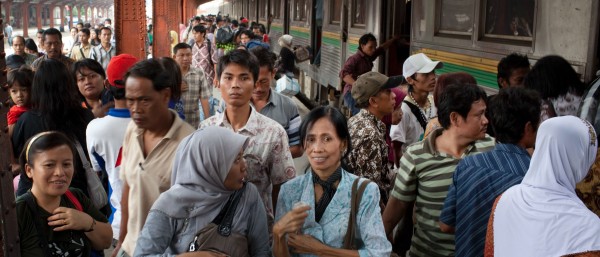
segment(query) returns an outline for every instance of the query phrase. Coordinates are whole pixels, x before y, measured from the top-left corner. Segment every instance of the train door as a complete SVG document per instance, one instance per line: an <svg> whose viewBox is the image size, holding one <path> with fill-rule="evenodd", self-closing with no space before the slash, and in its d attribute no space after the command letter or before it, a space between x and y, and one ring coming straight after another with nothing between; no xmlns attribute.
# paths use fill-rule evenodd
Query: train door
<svg viewBox="0 0 600 257"><path fill-rule="evenodd" d="M340 41L342 42L341 47L341 60L340 67L343 67L344 64L347 56L348 42L348 38L349 34L348 29L348 23L349 23L348 19L349 13L349 1L351 0L343 0L342 2L341 25L342 40Z"/></svg>
<svg viewBox="0 0 600 257"><path fill-rule="evenodd" d="M314 24L311 28L311 45L313 58L310 62L317 66L320 66L320 56L321 44L323 28L324 6L324 0L313 0L312 3L313 14L311 19L311 23Z"/></svg>
<svg viewBox="0 0 600 257"><path fill-rule="evenodd" d="M405 60L408 58L410 50L410 21L412 1L399 0L401 1L389 1L383 5L386 9L381 12L385 14L386 25L383 29L382 34L387 38L391 38L395 36L400 36L400 40L388 50L385 66L385 71L389 76L400 75L402 74L402 66Z"/></svg>

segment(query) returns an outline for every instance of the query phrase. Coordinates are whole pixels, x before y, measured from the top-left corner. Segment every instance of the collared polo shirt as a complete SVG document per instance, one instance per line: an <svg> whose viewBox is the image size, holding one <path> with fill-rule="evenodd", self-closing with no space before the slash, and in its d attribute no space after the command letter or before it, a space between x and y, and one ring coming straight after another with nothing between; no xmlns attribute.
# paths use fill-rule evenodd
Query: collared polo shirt
<svg viewBox="0 0 600 257"><path fill-rule="evenodd" d="M288 137L290 146L299 145L300 143L300 138L299 131L301 123L301 118L296 105L292 99L273 90L271 90L267 104L258 112L274 120L282 126L286 130Z"/></svg>
<svg viewBox="0 0 600 257"><path fill-rule="evenodd" d="M441 222L455 227L456 247L456 256L482 256L484 250L488 221L495 199L505 191L514 185L520 184L529 167L531 158L524 148L511 144L497 144L495 148L491 151L467 157L460 161L453 175L453 181L449 189L440 218Z"/></svg>
<svg viewBox="0 0 600 257"><path fill-rule="evenodd" d="M441 232L438 222L445 199L448 193L454 171L459 161L464 157L491 150L494 146L494 139L488 136L482 140L476 141L469 145L460 158L438 151L435 145L436 138L442 134L443 129L438 129L425 139L409 146L401 159L396 178L395 184L391 196L406 203L415 201L416 209L416 224L409 255L414 256L442 257L442 256L454 256L454 235Z"/></svg>
<svg viewBox="0 0 600 257"><path fill-rule="evenodd" d="M81 45L75 45L71 50L71 58L77 61L92 57L91 56L91 50L93 46L90 44L84 47L84 46L80 44Z"/></svg>
<svg viewBox="0 0 600 257"><path fill-rule="evenodd" d="M192 133L194 129L180 118L177 113L171 110L171 114L175 117L174 121L169 130L157 145L144 158L143 147L143 137L144 129L140 129L133 121L128 124L123 143L122 158L120 177L129 187L127 235L122 243L122 248L129 256L133 256L138 236L141 231L147 216L153 204L160 194L170 188L171 184L171 177L173 161L177 147L182 139Z"/></svg>
<svg viewBox="0 0 600 257"><path fill-rule="evenodd" d="M185 121L189 123L193 128L197 128L200 122L200 118L199 99L209 99L212 95L212 90L211 86L208 82L204 73L202 69L190 67L189 71L183 76L183 83L186 83L188 90L181 93L181 99L183 103L183 112L185 117Z"/></svg>
<svg viewBox="0 0 600 257"><path fill-rule="evenodd" d="M110 61L116 54L116 48L111 44L109 49L108 51L103 48L102 44L100 44L94 47L93 47L90 54L90 58L95 60L99 62L105 70L106 70Z"/></svg>
<svg viewBox="0 0 600 257"><path fill-rule="evenodd" d="M244 158L246 162L248 175L247 180L255 185L259 191L266 208L269 227L272 228L274 220L274 214L272 202L272 191L273 185L279 185L295 177L296 174L292 157L289 150L287 134L281 125L251 108L250 116L245 126L236 132L249 137L248 144L244 152ZM226 110L222 113L218 113L205 120L200 123L200 128L211 126L218 126L233 129L226 116Z"/></svg>

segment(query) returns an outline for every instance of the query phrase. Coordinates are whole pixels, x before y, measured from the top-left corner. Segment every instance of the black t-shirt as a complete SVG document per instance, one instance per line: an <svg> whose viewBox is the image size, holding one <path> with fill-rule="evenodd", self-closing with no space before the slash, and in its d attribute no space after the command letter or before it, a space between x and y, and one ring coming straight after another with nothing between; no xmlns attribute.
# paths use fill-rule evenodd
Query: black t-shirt
<svg viewBox="0 0 600 257"><path fill-rule="evenodd" d="M49 131L41 115L33 111L28 111L21 116L15 125L12 137L13 153L19 157L28 139L41 132ZM87 125L94 117L91 111L86 110L85 115L85 124L79 124L70 130L74 132L61 131L71 138L75 137L80 143L87 154L85 133ZM79 189L87 194L87 184L85 176L85 171L78 155L75 151L75 173L70 186ZM31 188L31 182L23 177L21 178L17 192L17 196L21 195ZM22 171L21 175L24 176L24 172ZM88 156L84 157L89 160Z"/></svg>
<svg viewBox="0 0 600 257"><path fill-rule="evenodd" d="M44 252L40 245L40 235L45 234L47 239L49 256L56 257L63 256L86 257L90 256L91 248L91 243L83 231L76 231L72 230L59 232L53 231L53 227L48 226L48 219L52 214L40 207L36 205L36 210L32 211L27 205L26 199L27 195L23 195L17 199L16 203L20 242L21 257L39 257L44 256ZM69 189L79 201L82 207L83 211L99 222L106 223L108 219L96 209L88 198L79 190L75 188ZM76 209L74 204L64 195L61 198L60 206ZM36 219L40 220L40 224L45 232L40 234L35 225Z"/></svg>
<svg viewBox="0 0 600 257"><path fill-rule="evenodd" d="M293 52L290 49L283 47L280 52L281 62L281 67L284 71L285 72L294 72L295 68L295 56Z"/></svg>

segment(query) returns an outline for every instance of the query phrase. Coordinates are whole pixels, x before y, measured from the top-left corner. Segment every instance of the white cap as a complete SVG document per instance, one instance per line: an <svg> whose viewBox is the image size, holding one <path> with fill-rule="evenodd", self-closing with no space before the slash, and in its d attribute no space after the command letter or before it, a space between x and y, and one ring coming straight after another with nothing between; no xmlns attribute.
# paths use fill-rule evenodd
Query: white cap
<svg viewBox="0 0 600 257"><path fill-rule="evenodd" d="M433 61L424 54L423 53L419 53L413 55L406 59L403 65L403 75L406 79L416 73L428 73L435 69L443 68L443 63L437 61Z"/></svg>

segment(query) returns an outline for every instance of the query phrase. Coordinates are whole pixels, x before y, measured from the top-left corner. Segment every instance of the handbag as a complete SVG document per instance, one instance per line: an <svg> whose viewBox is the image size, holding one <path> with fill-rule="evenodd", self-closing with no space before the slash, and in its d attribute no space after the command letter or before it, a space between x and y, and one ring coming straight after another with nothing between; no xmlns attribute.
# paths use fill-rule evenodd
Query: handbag
<svg viewBox="0 0 600 257"><path fill-rule="evenodd" d="M351 204L350 217L348 222L347 231L343 243L343 249L358 250L360 241L355 240L356 232L356 228L357 216L361 200L366 187L371 181L367 179L365 180L359 185L360 178L356 178L352 185L351 200ZM398 255L392 252L389 257L398 257Z"/></svg>
<svg viewBox="0 0 600 257"><path fill-rule="evenodd" d="M246 184L242 189L238 190L231 195L223 208L214 220L199 231L195 236L193 240L189 245L188 252L201 251L209 251L229 256L242 257L249 257L248 242L246 236L232 232L232 225L235 212L240 199L244 192Z"/></svg>
<svg viewBox="0 0 600 257"><path fill-rule="evenodd" d="M304 46L299 45L297 46L296 46L293 52L294 52L294 55L297 62L303 62L309 60L311 57L310 51Z"/></svg>
<svg viewBox="0 0 600 257"><path fill-rule="evenodd" d="M74 142L79 156L85 171L86 180L88 189L88 193L91 201L93 205L96 209L100 209L107 205L108 201L108 197L106 192L103 186L97 173L92 169L91 165L87 159L82 147L78 140L75 139Z"/></svg>
<svg viewBox="0 0 600 257"><path fill-rule="evenodd" d="M284 75L276 81L276 90L277 92L291 97L294 96L300 92L300 86L298 80L294 78L292 78L286 75Z"/></svg>

